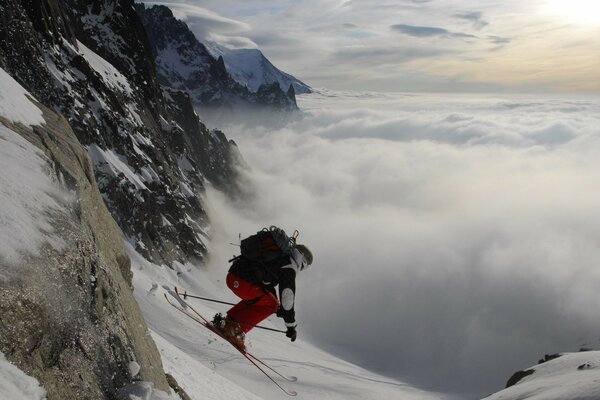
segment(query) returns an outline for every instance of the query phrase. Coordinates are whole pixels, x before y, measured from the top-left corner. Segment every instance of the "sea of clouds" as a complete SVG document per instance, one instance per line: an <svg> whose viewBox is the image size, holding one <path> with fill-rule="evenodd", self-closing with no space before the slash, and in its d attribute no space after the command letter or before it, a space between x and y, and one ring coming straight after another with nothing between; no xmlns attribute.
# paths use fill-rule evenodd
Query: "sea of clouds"
<svg viewBox="0 0 600 400"><path fill-rule="evenodd" d="M248 193L237 201L230 201L214 190L209 191L214 225L213 268L227 270L226 259L237 252L229 243L271 224L302 232L298 241L307 244L315 254L314 267L299 276L297 307L300 335L352 361L375 370L434 390L481 395L501 389L514 371L531 366L545 354L599 345L600 325L597 310L600 276L600 102L599 96L554 96L412 95L321 91L298 97L302 115L286 123L270 126L233 124L221 127L238 145L251 169L246 174Z"/></svg>

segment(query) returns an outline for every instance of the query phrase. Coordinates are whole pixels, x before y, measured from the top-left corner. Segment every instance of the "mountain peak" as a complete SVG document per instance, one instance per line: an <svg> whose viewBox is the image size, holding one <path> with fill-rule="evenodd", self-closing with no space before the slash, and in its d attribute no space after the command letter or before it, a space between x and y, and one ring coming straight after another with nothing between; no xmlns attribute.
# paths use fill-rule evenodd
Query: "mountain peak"
<svg viewBox="0 0 600 400"><path fill-rule="evenodd" d="M203 43L199 42L187 25L182 21L176 19L170 10L166 11L164 6L155 6L148 8L144 6L138 6L137 11L147 32L158 74L161 85L175 89L187 91L196 105L213 107L256 106L260 107L266 106L284 110L297 110L295 99L290 99L283 89L270 91L270 96L263 96L257 92L258 87L254 90L243 84L233 77L227 67L227 58L222 54L215 54L209 51Z"/></svg>
<svg viewBox="0 0 600 400"><path fill-rule="evenodd" d="M219 56L223 57L228 71L235 80L244 85L253 91L257 91L262 84L277 82L283 91L287 91L290 85L294 86L295 92L300 94L313 92L310 87L295 77L280 70L272 64L260 49L245 48L241 49L230 49L215 43L209 43L205 46L215 57Z"/></svg>

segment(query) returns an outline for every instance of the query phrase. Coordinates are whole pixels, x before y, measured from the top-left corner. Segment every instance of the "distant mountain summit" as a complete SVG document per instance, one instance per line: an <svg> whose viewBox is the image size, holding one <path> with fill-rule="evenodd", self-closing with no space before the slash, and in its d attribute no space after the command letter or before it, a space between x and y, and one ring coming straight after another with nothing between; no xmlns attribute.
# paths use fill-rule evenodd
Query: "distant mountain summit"
<svg viewBox="0 0 600 400"><path fill-rule="evenodd" d="M261 107L268 106L281 110L296 110L295 90L289 91L290 82L287 87L270 84L278 80L265 80L257 86L250 87L235 80L228 70L224 58L219 55L215 57L203 43L199 42L184 22L176 19L168 7L160 5L149 7L137 3L136 10L142 21L147 33L160 84L173 89L187 91L196 105L214 107L257 106ZM276 69L265 59L272 68Z"/></svg>
<svg viewBox="0 0 600 400"><path fill-rule="evenodd" d="M269 61L259 49L229 49L214 43L207 43L205 47L216 57L223 57L225 65L232 78L244 85L253 91L257 91L261 85L277 82L282 90L287 91L292 84L296 94L312 93L312 89L307 85L293 76L280 70Z"/></svg>

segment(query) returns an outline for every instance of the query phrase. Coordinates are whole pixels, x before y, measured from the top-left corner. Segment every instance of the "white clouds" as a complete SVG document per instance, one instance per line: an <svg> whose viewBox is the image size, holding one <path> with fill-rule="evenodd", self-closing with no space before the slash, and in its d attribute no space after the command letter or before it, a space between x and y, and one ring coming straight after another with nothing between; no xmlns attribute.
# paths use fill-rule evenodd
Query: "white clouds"
<svg viewBox="0 0 600 400"><path fill-rule="evenodd" d="M289 230L298 228L315 255L315 268L300 276L298 304L300 333L363 364L434 388L483 393L499 388L516 368L522 367L546 353L575 349L586 340L596 340L599 327L593 305L600 286L600 272L596 267L600 254L600 217L596 210L600 200L599 130L598 98L465 97L365 95L326 92L300 98L302 108L308 112L304 119L278 128L227 128L254 169L248 178L257 189L255 195L223 210L232 242L239 231L246 235L265 225L278 224Z"/></svg>
<svg viewBox="0 0 600 400"><path fill-rule="evenodd" d="M258 46L254 42L243 35L248 33L251 29L249 25L241 21L235 19L229 18L205 8L197 5L192 2L187 3L177 2L172 2L167 0L161 2L147 1L143 2L149 7L158 4L167 5L173 12L174 17L185 22L197 38L201 41L214 41L233 48L255 48Z"/></svg>

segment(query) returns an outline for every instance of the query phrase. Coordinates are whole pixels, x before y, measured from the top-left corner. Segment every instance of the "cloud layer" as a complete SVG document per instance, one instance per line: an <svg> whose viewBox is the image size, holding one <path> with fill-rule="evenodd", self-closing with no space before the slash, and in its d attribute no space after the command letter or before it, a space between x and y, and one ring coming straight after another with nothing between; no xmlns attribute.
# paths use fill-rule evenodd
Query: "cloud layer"
<svg viewBox="0 0 600 400"><path fill-rule="evenodd" d="M216 193L211 192L216 209L211 211L216 224L215 267L225 271L224 260L236 250L227 244L272 223L301 233L300 239L313 249L316 266L299 277L298 304L300 334L364 366L438 390L482 394L501 388L514 370L529 366L546 353L571 350L598 339L600 328L595 309L600 288L600 242L599 187L600 178L598 98L445 97L324 92L300 98L305 117L278 127L226 127L228 134L235 139L253 169L247 176L252 192L236 203L228 203Z"/></svg>

